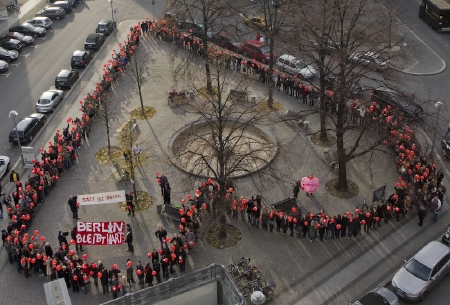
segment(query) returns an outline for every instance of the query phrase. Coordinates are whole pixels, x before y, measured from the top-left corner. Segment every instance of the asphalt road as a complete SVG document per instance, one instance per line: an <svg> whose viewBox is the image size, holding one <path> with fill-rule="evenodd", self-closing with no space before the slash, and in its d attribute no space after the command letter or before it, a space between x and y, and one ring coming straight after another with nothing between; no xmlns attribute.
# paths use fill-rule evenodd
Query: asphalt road
<svg viewBox="0 0 450 305"><path fill-rule="evenodd" d="M25 48L16 62L12 63L7 76L0 76L0 86L2 110L0 114L0 154L10 156L12 165L19 159L18 146L8 142L8 136L14 125L13 121L7 116L11 110L16 110L21 118L35 112L35 104L43 92L53 87L56 75L63 69L70 69L70 60L74 50L83 49L86 37L94 32L98 22L103 19L111 19L111 13L110 4L106 1L84 1L62 20L54 20L53 25L44 38L35 40L34 46ZM48 114L48 123L27 146L42 145L43 139L47 139L54 129L53 119L57 124L67 111L69 106L73 104L79 93L82 93L88 78L102 62L95 58L84 72L71 90L72 92L66 91L66 97L57 109L54 114ZM149 9L151 5L143 1L129 2L115 1L113 6L119 10L118 16L119 20L137 17L130 11L142 12L143 7ZM158 7L158 11L162 11L162 2ZM35 151L39 152L39 147L35 147ZM115 39L113 34L111 40Z"/></svg>

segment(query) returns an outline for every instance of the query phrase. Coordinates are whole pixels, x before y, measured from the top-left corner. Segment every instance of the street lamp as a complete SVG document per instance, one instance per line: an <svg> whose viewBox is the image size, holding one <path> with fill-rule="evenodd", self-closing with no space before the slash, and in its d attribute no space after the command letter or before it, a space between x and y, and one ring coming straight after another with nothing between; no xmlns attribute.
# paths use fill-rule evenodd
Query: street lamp
<svg viewBox="0 0 450 305"><path fill-rule="evenodd" d="M435 124L433 137L431 149L430 154L430 160L433 161L433 155L435 142L436 138L437 128L439 120L440 110L444 105L443 102L439 101L438 100L435 104L435 106L437 109L437 115Z"/></svg>
<svg viewBox="0 0 450 305"><path fill-rule="evenodd" d="M114 21L114 13L113 4L113 0L108 0L109 4L110 2L111 7L111 11L113 24L114 28L116 28L116 23Z"/></svg>
<svg viewBox="0 0 450 305"><path fill-rule="evenodd" d="M21 155L22 164L25 165L25 164L21 148L20 140L17 128L16 120L15 119L18 115L17 111L13 110L9 112L9 118L12 118L13 120L16 132L16 136L19 149L20 157Z"/></svg>

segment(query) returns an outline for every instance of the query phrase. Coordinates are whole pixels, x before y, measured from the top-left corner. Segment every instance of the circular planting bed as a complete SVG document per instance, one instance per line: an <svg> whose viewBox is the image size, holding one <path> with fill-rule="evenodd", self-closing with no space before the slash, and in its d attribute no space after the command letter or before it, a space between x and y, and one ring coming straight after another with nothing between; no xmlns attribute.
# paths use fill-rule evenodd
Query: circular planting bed
<svg viewBox="0 0 450 305"><path fill-rule="evenodd" d="M209 245L216 248L221 249L225 249L230 248L234 246L241 240L242 236L241 232L237 228L232 225L228 224L223 225L227 236L223 238L219 237L221 228L221 224L213 226L215 227L210 228L206 234L206 239Z"/></svg>
<svg viewBox="0 0 450 305"><path fill-rule="evenodd" d="M137 205L135 200L135 213L138 213L148 209L153 203L153 198L149 193L142 191L137 191L137 198L139 203ZM128 213L126 202L122 202L118 204L120 209Z"/></svg>

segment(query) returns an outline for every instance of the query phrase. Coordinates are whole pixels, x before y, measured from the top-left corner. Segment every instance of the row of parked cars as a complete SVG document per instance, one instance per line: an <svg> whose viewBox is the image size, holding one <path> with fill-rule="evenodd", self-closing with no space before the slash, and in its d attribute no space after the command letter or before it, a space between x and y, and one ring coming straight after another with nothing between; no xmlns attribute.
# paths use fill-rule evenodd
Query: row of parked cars
<svg viewBox="0 0 450 305"><path fill-rule="evenodd" d="M73 10L73 7L77 6L82 0L76 0L58 1L50 0L50 5L37 13L35 18L26 21L25 23L14 26L10 28L7 34L0 37L0 73L6 72L9 67L9 63L18 59L19 53L24 47L33 43L35 38L45 36L47 31L52 25L52 19L59 19L64 18L65 15Z"/></svg>
<svg viewBox="0 0 450 305"><path fill-rule="evenodd" d="M79 71L75 68L85 68L93 59L95 50L99 50L105 40L105 35L109 35L114 30L114 23L110 20L106 20L99 23L95 32L87 37L83 50L75 50L70 61L72 69L64 69L59 72L55 79L55 85L56 89L49 90L43 93L35 105L36 113L22 119L13 130L9 133L9 141L15 143L18 141L25 143L32 141L34 137L46 121L46 117L45 113L53 112L57 106L61 103L65 95L63 88L70 89L79 77ZM25 45L33 43L34 39L45 35L47 29L51 27L52 23L52 19L61 19L68 13L72 12L74 7L82 1L80 0L54 1L50 0L51 5L45 8L38 13L36 17L20 25L11 28L9 33L4 36L0 40L2 46L8 46L7 42L13 41L11 45L11 51L18 52L23 48L19 45L14 51L13 46L19 43L12 40L17 40L20 44ZM9 37L14 39L5 39Z"/></svg>

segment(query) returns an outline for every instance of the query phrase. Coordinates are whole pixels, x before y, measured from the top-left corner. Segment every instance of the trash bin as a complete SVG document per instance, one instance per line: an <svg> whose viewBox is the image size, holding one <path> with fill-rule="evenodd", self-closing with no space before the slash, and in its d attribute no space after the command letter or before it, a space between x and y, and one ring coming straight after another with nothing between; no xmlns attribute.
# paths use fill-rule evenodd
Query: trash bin
<svg viewBox="0 0 450 305"><path fill-rule="evenodd" d="M309 125L309 121L305 121L307 120L303 121L303 126L305 130L308 130Z"/></svg>
<svg viewBox="0 0 450 305"><path fill-rule="evenodd" d="M339 173L339 164L336 164L334 168L334 174L338 175Z"/></svg>
<svg viewBox="0 0 450 305"><path fill-rule="evenodd" d="M157 213L160 214L161 214L162 209L162 205L161 204L157 204L156 206L157 210Z"/></svg>
<svg viewBox="0 0 450 305"><path fill-rule="evenodd" d="M254 103L256 103L256 97L254 96L251 97L251 102Z"/></svg>
<svg viewBox="0 0 450 305"><path fill-rule="evenodd" d="M191 90L189 93L190 99L194 99L194 92Z"/></svg>

